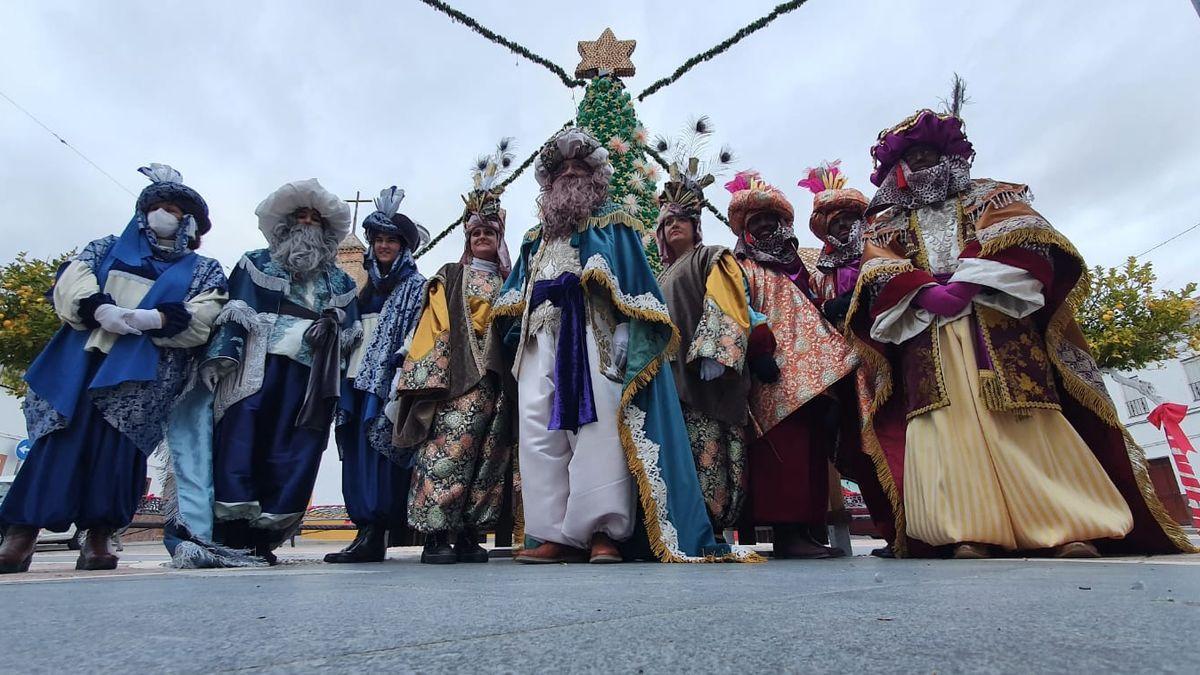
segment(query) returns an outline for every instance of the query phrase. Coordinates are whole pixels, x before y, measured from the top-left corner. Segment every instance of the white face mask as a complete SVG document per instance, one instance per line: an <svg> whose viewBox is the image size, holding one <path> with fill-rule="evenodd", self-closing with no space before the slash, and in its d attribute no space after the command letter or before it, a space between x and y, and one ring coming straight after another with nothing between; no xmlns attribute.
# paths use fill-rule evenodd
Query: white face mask
<svg viewBox="0 0 1200 675"><path fill-rule="evenodd" d="M148 225L155 233L159 238L173 238L179 228L179 218L161 208L159 208L146 215Z"/></svg>

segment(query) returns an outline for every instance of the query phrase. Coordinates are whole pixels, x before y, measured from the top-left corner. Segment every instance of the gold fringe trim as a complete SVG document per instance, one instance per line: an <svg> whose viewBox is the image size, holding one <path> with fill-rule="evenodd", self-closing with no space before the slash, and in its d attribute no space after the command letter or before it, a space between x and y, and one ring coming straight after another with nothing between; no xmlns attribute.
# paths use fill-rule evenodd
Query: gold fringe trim
<svg viewBox="0 0 1200 675"><path fill-rule="evenodd" d="M906 422L931 411L947 407L951 404L946 385L942 366L940 342L940 327L935 321L927 329L930 333L931 355L934 365L934 373L938 394L938 399L923 407L907 412L905 418Z"/></svg>
<svg viewBox="0 0 1200 675"><path fill-rule="evenodd" d="M863 439L863 450L872 461L878 480L892 507L896 538L893 544L893 549L898 558L907 555L906 520L902 499L882 448L874 429L874 418L876 414L891 397L893 387L891 366L884 356L869 346L851 332L849 336L853 346L870 370L880 375L881 386L877 388L864 418L861 423L861 435ZM855 298L859 297L856 291Z"/></svg>
<svg viewBox="0 0 1200 675"><path fill-rule="evenodd" d="M863 288L873 283L878 277L887 274L899 274L915 270L911 261L904 259L888 260L877 258L873 260L885 260L885 262L870 264L872 260L866 263L856 283L850 306L847 312L845 324L849 333L850 320L860 308L863 297L866 293Z"/></svg>
<svg viewBox="0 0 1200 675"><path fill-rule="evenodd" d="M643 510L645 526L651 549L657 559L662 562L763 562L763 558L752 552L743 558L732 553L721 557L707 556L702 560L690 560L671 551L663 541L662 529L658 519L658 505L654 498L651 484L644 465L637 452L637 448L624 414L620 414L618 428L621 444L626 456L627 465L637 484L640 504ZM617 309L628 316L652 323L659 323L670 327L672 335L665 350L651 360L623 387L619 405L622 412L642 389L646 387L659 372L664 361L678 350L680 342L679 332L667 315L631 307L621 301L621 294L614 281L600 270L594 268L584 272L582 282L593 281L608 290L612 302Z"/></svg>
<svg viewBox="0 0 1200 675"><path fill-rule="evenodd" d="M1148 509L1169 541L1180 551L1191 553L1200 550L1192 545L1180 525L1172 519L1158 498L1149 477L1144 451L1135 442L1121 423L1110 399L1094 389L1059 358L1059 345L1065 341L1065 327L1073 320L1077 306L1090 292L1090 280L1085 263L1075 247L1064 237L1047 225L1046 229L1025 228L998 236L983 244L981 256L993 255L1009 247L1037 244L1055 247L1076 261L1081 271L1081 277L1069 293L1067 299L1055 312L1048 324L1046 332L1047 351L1067 393L1112 428L1121 432L1138 489Z"/></svg>
<svg viewBox="0 0 1200 675"><path fill-rule="evenodd" d="M601 216L594 216L590 217L577 227L577 232L582 232L590 228L602 229L616 223L623 224L629 227L636 233L640 233L646 230L645 224L640 220L621 209L619 209Z"/></svg>
<svg viewBox="0 0 1200 675"><path fill-rule="evenodd" d="M525 299L510 305L501 306L493 309L491 316L492 321L498 317L521 317L525 311L526 303Z"/></svg>
<svg viewBox="0 0 1200 675"><path fill-rule="evenodd" d="M520 483L519 460L519 449L515 442L511 454L513 470L513 495L512 504L514 521L513 526L513 548L515 553L524 549L525 529L525 523L523 507L523 491L520 500L515 486Z"/></svg>
<svg viewBox="0 0 1200 675"><path fill-rule="evenodd" d="M996 371L988 369L980 369L978 373L980 384L979 395L990 411L1005 411L1007 406L1003 383L998 376Z"/></svg>

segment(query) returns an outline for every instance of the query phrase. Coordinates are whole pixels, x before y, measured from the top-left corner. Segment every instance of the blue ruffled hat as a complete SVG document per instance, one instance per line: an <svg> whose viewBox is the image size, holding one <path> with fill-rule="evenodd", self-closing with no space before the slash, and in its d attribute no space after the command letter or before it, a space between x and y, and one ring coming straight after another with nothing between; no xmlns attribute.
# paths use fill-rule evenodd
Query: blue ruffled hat
<svg viewBox="0 0 1200 675"><path fill-rule="evenodd" d="M363 228L369 241L376 235L384 233L400 237L414 251L422 247L430 241L430 236L427 230L413 221L407 216L397 211L405 196L404 190L392 186L383 190L374 201L376 209L363 220Z"/></svg>
<svg viewBox="0 0 1200 675"><path fill-rule="evenodd" d="M152 182L138 196L136 207L140 213L146 213L149 207L158 202L167 201L178 205L183 212L192 216L196 220L198 234L203 235L211 230L208 206L200 194L183 183L181 174L170 166L158 163L152 163L147 167L141 167L137 170Z"/></svg>

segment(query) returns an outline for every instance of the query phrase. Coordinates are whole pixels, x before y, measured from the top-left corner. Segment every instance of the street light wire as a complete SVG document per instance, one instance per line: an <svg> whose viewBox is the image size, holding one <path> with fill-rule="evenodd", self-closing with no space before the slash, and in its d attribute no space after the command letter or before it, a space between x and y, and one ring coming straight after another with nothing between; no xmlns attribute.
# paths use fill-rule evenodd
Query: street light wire
<svg viewBox="0 0 1200 675"><path fill-rule="evenodd" d="M1200 221L1194 225L1175 235L1155 245L1134 257L1140 258L1157 249L1167 244L1200 227Z"/></svg>
<svg viewBox="0 0 1200 675"><path fill-rule="evenodd" d="M101 167L31 113L15 101L4 92L0 90L0 97L2 97L59 141L60 143L68 148L99 172L131 196L138 197L135 193L131 191Z"/></svg>

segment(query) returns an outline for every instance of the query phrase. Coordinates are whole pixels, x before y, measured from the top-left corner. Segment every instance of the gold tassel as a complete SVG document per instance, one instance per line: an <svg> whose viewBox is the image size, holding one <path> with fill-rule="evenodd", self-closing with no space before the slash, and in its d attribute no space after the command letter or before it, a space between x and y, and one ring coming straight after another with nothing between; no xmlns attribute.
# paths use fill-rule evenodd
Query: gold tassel
<svg viewBox="0 0 1200 675"><path fill-rule="evenodd" d="M990 411L1001 412L1007 410L1006 397L1002 381L994 370L982 369L979 371L980 389L980 396Z"/></svg>

